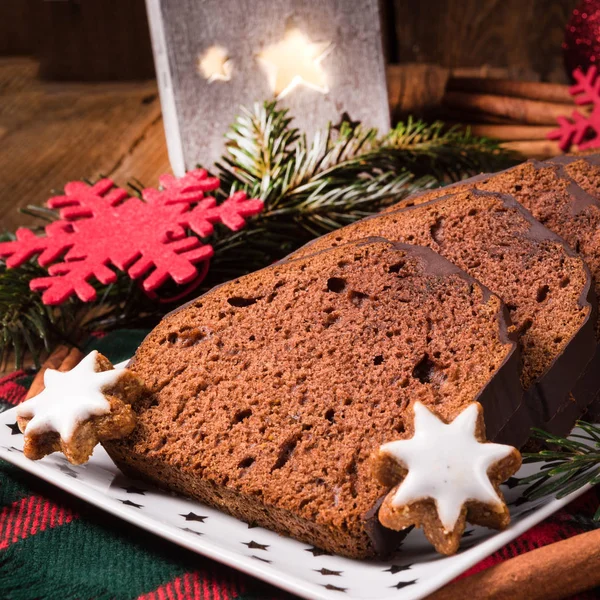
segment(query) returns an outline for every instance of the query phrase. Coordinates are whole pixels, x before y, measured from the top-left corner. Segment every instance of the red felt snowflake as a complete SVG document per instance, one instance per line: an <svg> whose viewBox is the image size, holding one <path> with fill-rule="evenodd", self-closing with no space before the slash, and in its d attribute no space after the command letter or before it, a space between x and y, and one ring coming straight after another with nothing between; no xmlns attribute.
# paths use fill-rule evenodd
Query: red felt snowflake
<svg viewBox="0 0 600 600"><path fill-rule="evenodd" d="M554 140L559 140L559 147L566 152L574 143L581 150L600 147L600 81L596 66L591 66L585 74L578 68L572 73L576 83L569 90L577 105L593 105L590 115L584 115L574 109L570 119L563 116L557 118L559 128L548 133L547 138Z"/></svg>
<svg viewBox="0 0 600 600"><path fill-rule="evenodd" d="M264 205L259 199L247 199L245 192L237 192L218 206L215 198L204 195L219 188L219 179L207 176L206 170L197 169L178 179L164 174L159 180L162 189L145 189L142 193L143 200L129 196L127 192L114 186L112 180L104 179L91 186L81 182L71 182L65 186L65 195L51 198L46 205L58 210L61 218L46 227L44 236L36 236L30 229L21 228L16 231L16 241L0 243L0 256L6 257L7 267L17 267L35 255L40 265L48 268L48 275L31 281L30 286L33 291L43 291L42 301L47 304L60 304L75 293L83 302L95 300L96 292L88 280L95 278L103 284L114 283L117 277L109 264L127 272L131 278L142 280L143 289L148 292L155 290L171 277L177 284L186 284L204 274L206 269L198 270L197 265L205 267L213 252L212 246L203 244L199 238L212 234L214 223L221 223L235 232L245 226L245 218L259 213ZM189 229L199 237L188 235Z"/></svg>

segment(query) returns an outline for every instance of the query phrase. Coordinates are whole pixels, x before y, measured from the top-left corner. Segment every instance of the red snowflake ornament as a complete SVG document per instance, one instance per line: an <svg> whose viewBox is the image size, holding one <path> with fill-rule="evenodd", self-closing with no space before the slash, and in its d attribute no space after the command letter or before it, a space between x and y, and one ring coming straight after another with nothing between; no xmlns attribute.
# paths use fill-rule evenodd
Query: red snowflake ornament
<svg viewBox="0 0 600 600"><path fill-rule="evenodd" d="M206 274L206 263L213 254L212 246L202 244L199 238L210 235L218 221L235 232L245 226L245 218L259 213L263 207L262 201L248 198L244 192L237 192L218 206L215 198L204 195L219 188L219 179L207 176L206 170L197 169L179 179L164 174L159 180L162 189L145 189L142 193L143 201L114 186L112 180L104 179L91 186L81 182L71 182L65 186L65 195L51 198L46 205L58 210L61 218L46 227L44 236L39 237L26 228L17 229L15 241L0 243L0 257L6 257L7 267L17 267L35 255L40 265L48 268L49 276L33 279L29 284L33 291L43 291L42 301L49 305L62 303L74 293L84 302L95 300L96 292L89 281L92 277L104 284L116 282L116 274L108 265L113 265L135 279L143 279L142 286L146 292L153 292L170 278L179 284L185 284L199 277L197 263L205 263L200 274ZM199 237L187 235L187 230L194 232ZM62 262L54 263L62 257Z"/></svg>
<svg viewBox="0 0 600 600"><path fill-rule="evenodd" d="M548 139L557 140L562 151L568 151L573 144L580 150L600 147L600 80L596 66L591 66L585 74L578 68L573 73L573 77L576 83L568 89L574 100L576 105L593 105L592 111L589 115L583 115L578 110L573 111L570 119L562 116L557 118L559 128L548 133Z"/></svg>

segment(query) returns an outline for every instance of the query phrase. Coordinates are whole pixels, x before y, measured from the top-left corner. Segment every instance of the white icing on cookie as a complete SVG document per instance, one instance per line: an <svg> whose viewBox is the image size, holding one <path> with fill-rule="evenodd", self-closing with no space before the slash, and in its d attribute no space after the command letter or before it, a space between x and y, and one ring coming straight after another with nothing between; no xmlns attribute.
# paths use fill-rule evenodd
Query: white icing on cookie
<svg viewBox="0 0 600 600"><path fill-rule="evenodd" d="M17 409L17 417L31 418L26 427L25 435L37 434L50 431L58 432L62 439L67 442L70 440L78 424L91 417L110 413L110 404L101 391L108 386L115 384L125 369L116 369L100 372L94 370L98 355L98 351L93 351L81 360L79 364L71 370L65 372L49 369L44 373L44 381L45 389L37 395L19 405Z"/></svg>
<svg viewBox="0 0 600 600"><path fill-rule="evenodd" d="M449 424L445 424L422 403L416 402L414 406L414 436L410 439L391 442L381 446L381 451L389 455L409 471L392 498L391 504L396 507L407 505L416 501L426 499L434 500L441 523L447 532L453 530L465 502L469 500L477 501L500 508L503 504L488 478L487 471L495 463L507 457L514 450L511 446L479 442L475 436L478 413L477 405L473 403L466 408Z"/></svg>

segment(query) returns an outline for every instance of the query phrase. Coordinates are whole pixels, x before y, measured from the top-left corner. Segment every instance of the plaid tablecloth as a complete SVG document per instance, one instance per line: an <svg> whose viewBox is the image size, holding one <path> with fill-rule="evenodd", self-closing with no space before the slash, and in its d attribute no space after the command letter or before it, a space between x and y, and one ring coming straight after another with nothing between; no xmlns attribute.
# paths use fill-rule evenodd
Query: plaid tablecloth
<svg viewBox="0 0 600 600"><path fill-rule="evenodd" d="M102 600L227 600L235 598L255 600L292 598L292 596L253 578L174 545L92 507L0 460L0 600ZM600 503L600 490L596 488L472 568L464 577L532 549L567 538L592 528L591 517ZM115 362L130 357L145 333L138 330L124 330L91 341L86 351L96 348ZM19 371L0 379L0 411L13 407L22 400L34 376L33 372ZM590 600L600 597L600 588L577 596L577 600Z"/></svg>

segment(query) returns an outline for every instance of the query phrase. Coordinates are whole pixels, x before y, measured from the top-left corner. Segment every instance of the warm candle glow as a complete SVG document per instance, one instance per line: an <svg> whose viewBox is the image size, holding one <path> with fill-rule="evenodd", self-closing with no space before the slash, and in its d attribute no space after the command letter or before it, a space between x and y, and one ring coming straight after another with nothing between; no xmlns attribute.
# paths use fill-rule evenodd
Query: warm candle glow
<svg viewBox="0 0 600 600"><path fill-rule="evenodd" d="M312 43L299 29L294 29L287 32L281 41L271 45L257 56L266 69L274 94L278 99L284 97L297 86L301 84L323 93L328 93L328 88L326 75L321 63L331 49L331 43Z"/></svg>
<svg viewBox="0 0 600 600"><path fill-rule="evenodd" d="M231 79L232 67L231 61L225 48L215 45L209 48L198 60L198 70L202 76L206 78L210 84L215 81L228 81Z"/></svg>

